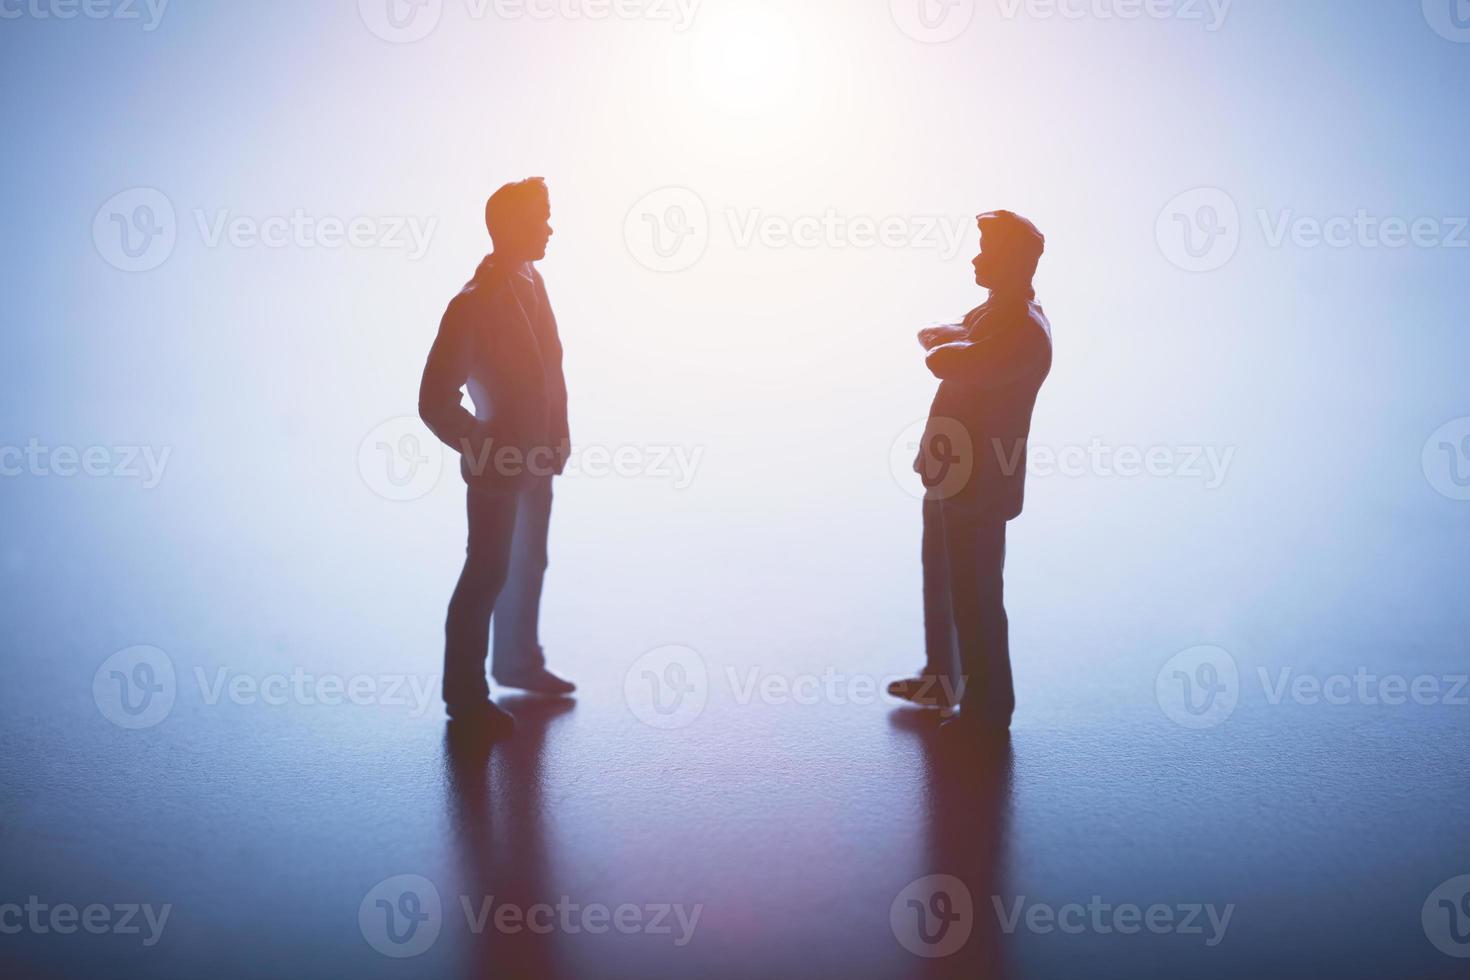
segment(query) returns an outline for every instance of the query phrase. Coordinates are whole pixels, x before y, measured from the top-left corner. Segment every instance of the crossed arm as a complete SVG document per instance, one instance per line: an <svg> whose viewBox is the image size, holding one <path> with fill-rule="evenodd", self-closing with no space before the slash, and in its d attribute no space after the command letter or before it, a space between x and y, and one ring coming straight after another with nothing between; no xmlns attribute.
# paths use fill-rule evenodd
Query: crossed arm
<svg viewBox="0 0 1470 980"><path fill-rule="evenodd" d="M926 363L932 374L943 381L956 381L982 388L1004 387L1046 368L1048 352L1045 335L1028 322L1016 330L971 340L964 325L950 325L926 329L919 336L927 352Z"/></svg>
<svg viewBox="0 0 1470 980"><path fill-rule="evenodd" d="M922 329L919 333L919 342L926 352L931 351L940 346L960 341L966 337L967 331L963 323L933 325Z"/></svg>

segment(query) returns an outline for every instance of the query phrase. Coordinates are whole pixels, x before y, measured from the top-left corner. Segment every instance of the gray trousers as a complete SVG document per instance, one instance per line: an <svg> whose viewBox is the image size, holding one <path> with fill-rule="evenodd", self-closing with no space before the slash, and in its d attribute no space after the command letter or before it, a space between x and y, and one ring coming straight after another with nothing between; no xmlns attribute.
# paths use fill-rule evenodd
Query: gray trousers
<svg viewBox="0 0 1470 980"><path fill-rule="evenodd" d="M492 671L496 676L545 665L538 633L540 600L548 561L548 539L553 496L551 479L546 479L517 494L494 495L468 491L468 541L466 562L448 608L443 689L446 704L472 704L490 696L484 668L490 648L492 616L494 647Z"/></svg>
<svg viewBox="0 0 1470 980"><path fill-rule="evenodd" d="M955 691L963 691L962 710L998 723L1008 723L1014 711L1015 701L1009 646L1008 619L1004 604L1004 574L1007 522L983 519L962 504L926 499L923 510L922 561L927 672L949 679Z"/></svg>

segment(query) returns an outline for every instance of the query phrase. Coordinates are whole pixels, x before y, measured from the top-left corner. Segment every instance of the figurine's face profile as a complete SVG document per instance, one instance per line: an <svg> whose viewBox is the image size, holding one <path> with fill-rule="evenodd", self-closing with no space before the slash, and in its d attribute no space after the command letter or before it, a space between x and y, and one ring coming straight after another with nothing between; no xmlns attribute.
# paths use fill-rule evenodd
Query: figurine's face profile
<svg viewBox="0 0 1470 980"><path fill-rule="evenodd" d="M987 290L1022 290L1029 289L1045 245L1044 240L1034 226L1010 212L996 212L980 216L977 222L979 229L980 251L973 261L976 283Z"/></svg>
<svg viewBox="0 0 1470 980"><path fill-rule="evenodd" d="M980 251L973 260L976 283L985 289L993 289L1004 282L1002 251L992 242L991 247L987 250L985 233L982 225L980 233Z"/></svg>
<svg viewBox="0 0 1470 980"><path fill-rule="evenodd" d="M528 204L524 212L510 229L511 238L508 251L529 261L535 262L545 258L550 240L555 232L549 221L551 216L549 199Z"/></svg>
<svg viewBox="0 0 1470 980"><path fill-rule="evenodd" d="M486 206L486 224L494 243L496 253L505 259L518 262L537 262L545 257L549 241L554 233L550 223L551 212L549 194L541 177L504 186L491 197Z"/></svg>

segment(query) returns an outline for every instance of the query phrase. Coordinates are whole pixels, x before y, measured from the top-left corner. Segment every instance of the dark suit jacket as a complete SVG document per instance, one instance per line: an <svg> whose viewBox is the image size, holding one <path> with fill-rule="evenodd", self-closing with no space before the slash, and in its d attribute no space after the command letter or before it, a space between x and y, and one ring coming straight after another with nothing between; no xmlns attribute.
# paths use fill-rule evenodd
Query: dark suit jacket
<svg viewBox="0 0 1470 980"><path fill-rule="evenodd" d="M533 267L501 268L487 256L465 288L450 302L427 360L420 389L420 415L436 437L462 455L462 474L471 488L490 493L518 492L537 477L559 472L569 445L567 397L563 368L563 352L555 317L541 276ZM461 389L467 389L476 410L471 414L463 405Z"/></svg>
<svg viewBox="0 0 1470 980"><path fill-rule="evenodd" d="M1033 301L1015 299L991 300L965 317L966 339L933 349L927 358L931 370L941 380L916 466L932 492L948 502L971 510L984 520L1004 522L1019 516L1023 509L1029 435L1036 398L1051 369L1053 353L1051 327L1041 307ZM966 468L956 480L955 466Z"/></svg>

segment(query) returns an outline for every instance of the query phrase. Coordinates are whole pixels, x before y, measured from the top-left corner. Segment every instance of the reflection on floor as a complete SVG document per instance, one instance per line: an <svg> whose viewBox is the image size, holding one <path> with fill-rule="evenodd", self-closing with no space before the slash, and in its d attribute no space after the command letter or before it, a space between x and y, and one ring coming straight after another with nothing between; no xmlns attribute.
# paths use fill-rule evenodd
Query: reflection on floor
<svg viewBox="0 0 1470 980"><path fill-rule="evenodd" d="M426 580L408 603L362 615L378 587L371 571L322 595L276 585L263 568L199 594L165 590L157 561L150 590L122 579L90 582L87 616L67 615L44 586L72 569L10 577L7 683L0 688L3 883L0 948L12 976L299 977L1119 977L1459 977L1466 919L1451 882L1470 871L1465 834L1467 711L1452 700L1396 706L1356 696L1344 706L1277 693L1281 668L1320 680L1376 663L1389 644L1323 633L1313 655L1251 643L1246 625L1215 632L1234 651L1238 705L1200 726L1160 701L1172 654L1201 639L1180 624L1204 613L1164 610L1080 635L1022 594L1016 605L1019 712L1010 744L962 751L940 744L933 715L876 697L886 676L913 666L914 623L881 625L866 639L766 595L770 616L735 615L741 598L724 595L650 621L643 604L616 594L599 619L568 614L590 583L560 581L548 644L553 666L580 683L576 700L503 699L518 720L515 738L493 746L447 735L437 697L436 612L445 582ZM141 642L160 649L175 691L171 709L151 727L127 728L101 709L92 682L109 654ZM703 689L694 710L662 716L639 701L640 656L674 640L698 652L677 681ZM1463 661L1424 646L1399 649L1377 674L1462 676ZM95 935L52 909L107 908Z"/></svg>

